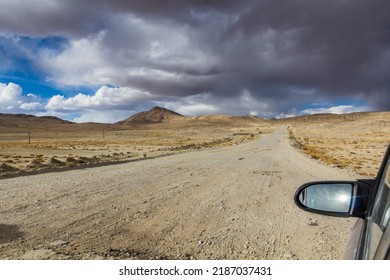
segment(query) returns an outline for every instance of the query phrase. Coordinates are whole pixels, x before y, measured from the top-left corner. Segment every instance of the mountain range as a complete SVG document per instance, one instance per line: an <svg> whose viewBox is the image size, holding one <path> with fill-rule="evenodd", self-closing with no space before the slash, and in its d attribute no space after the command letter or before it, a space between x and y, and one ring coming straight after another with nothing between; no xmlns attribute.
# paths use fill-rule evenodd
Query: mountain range
<svg viewBox="0 0 390 280"><path fill-rule="evenodd" d="M185 121L200 122L243 122L248 121L252 122L267 121L287 123L302 122L346 120L354 120L370 113L330 114L319 114L299 116L290 118L280 119L262 119L255 116L216 115L209 115L193 117L187 117L168 109L156 106L147 111L141 112L135 114L124 120L116 122L115 124L89 123L84 123L78 124L55 117L49 116L38 116L19 114L0 114L0 127L4 130L10 129L35 128L40 129L62 127L66 126L77 127L77 129L90 128L97 129L101 129L117 127L148 125L163 123L172 123Z"/></svg>

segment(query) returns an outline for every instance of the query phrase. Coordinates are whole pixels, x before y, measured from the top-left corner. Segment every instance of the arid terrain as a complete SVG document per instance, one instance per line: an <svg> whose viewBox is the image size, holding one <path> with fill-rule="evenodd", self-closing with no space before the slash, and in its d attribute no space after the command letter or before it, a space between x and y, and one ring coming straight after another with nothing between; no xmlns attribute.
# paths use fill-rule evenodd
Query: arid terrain
<svg viewBox="0 0 390 280"><path fill-rule="evenodd" d="M353 170L364 178L372 178L376 176L379 167L386 149L390 142L390 112L382 112L378 113L355 113L344 115L335 115L331 116L327 115L317 116L317 120L315 120L316 116L312 116L312 120L305 120L304 117L296 118L289 128L290 136L295 142L296 146L303 152L327 164L343 169Z"/></svg>
<svg viewBox="0 0 390 280"><path fill-rule="evenodd" d="M253 117L212 116L182 119L175 119L174 121L160 122L163 117L169 120L171 116L169 111L156 115L156 110L151 110L146 120L132 117L132 122L124 121L114 125L90 123L78 124L71 123L56 119L39 118L30 116L0 116L0 177L9 177L55 170L64 170L151 158L200 149L234 145L251 140L258 139L260 135L274 130L275 126L266 122L262 123ZM154 122L149 120L150 114L158 121Z"/></svg>
<svg viewBox="0 0 390 280"><path fill-rule="evenodd" d="M318 115L279 120L267 120L250 117L219 116L185 117L158 108L116 124L74 124L57 119L7 115L0 116L0 259L337 259L341 258L354 219L331 218L303 212L294 205L293 194L300 185L308 181L331 179L350 179L374 177L386 148L390 141L390 113L359 113L344 115Z"/></svg>

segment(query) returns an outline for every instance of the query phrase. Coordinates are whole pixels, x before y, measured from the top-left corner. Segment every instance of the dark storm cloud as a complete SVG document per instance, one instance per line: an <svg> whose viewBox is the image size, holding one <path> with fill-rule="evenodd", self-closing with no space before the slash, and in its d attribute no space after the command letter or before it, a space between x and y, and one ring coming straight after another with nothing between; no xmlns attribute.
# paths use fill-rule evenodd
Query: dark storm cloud
<svg viewBox="0 0 390 280"><path fill-rule="evenodd" d="M8 34L16 34L30 36L49 36L53 35L78 36L86 36L88 33L95 32L104 27L104 20L103 13L89 4L88 1L82 1L72 0L64 1L26 0L22 1L6 0L0 0L0 32Z"/></svg>
<svg viewBox="0 0 390 280"><path fill-rule="evenodd" d="M253 100L269 105L269 110L279 113L300 107L303 101L310 103L354 99L369 103L375 109L390 110L390 2L383 0L348 0L312 1L308 0L240 1L176 1L172 0L114 1L95 0L89 1L24 1L23 6L16 1L0 0L0 32L7 34L19 34L38 37L58 35L68 38L71 43L68 53L64 52L63 57L50 57L52 63L45 62L44 69L52 80L71 85L88 81L99 84L103 81L119 86L134 87L160 97L182 97L202 94L209 97L209 102L221 103L222 99L237 101L234 97L244 96L247 91ZM67 70L66 63L80 51L82 43L92 51L84 75L72 76L76 69L83 69L81 64ZM90 67L101 68L101 71L87 72ZM63 61L61 69L55 67Z"/></svg>

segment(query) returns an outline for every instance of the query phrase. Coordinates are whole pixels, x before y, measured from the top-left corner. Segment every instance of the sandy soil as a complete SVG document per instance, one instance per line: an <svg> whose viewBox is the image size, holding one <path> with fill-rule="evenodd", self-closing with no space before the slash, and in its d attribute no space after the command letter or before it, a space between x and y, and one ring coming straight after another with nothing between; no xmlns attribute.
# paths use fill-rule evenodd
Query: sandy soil
<svg viewBox="0 0 390 280"><path fill-rule="evenodd" d="M66 124L62 125L54 124L47 124L43 127L28 128L25 123L19 127L0 127L0 178L40 173L50 171L67 170L121 162L125 162L174 154L213 147L230 146L257 139L263 134L275 130L275 125L257 122L249 122L245 119L232 121L228 119L218 121L186 120L182 122L166 123L133 127L95 124ZM28 130L30 132L30 142Z"/></svg>
<svg viewBox="0 0 390 280"><path fill-rule="evenodd" d="M0 259L326 259L340 259L354 220L325 217L301 211L294 205L293 195L298 186L307 181L327 179L353 179L357 176L349 171L325 165L299 152L291 146L286 126L272 134L260 135L258 140L226 147L212 148L122 164L2 179L0 187Z"/></svg>
<svg viewBox="0 0 390 280"><path fill-rule="evenodd" d="M288 123L290 136L294 141L296 146L300 151L309 155L316 159L329 165L348 170L357 172L363 178L375 178L387 147L390 143L390 112L377 112L373 113L360 113L344 115L338 115L316 120L314 115L310 121L291 121Z"/></svg>

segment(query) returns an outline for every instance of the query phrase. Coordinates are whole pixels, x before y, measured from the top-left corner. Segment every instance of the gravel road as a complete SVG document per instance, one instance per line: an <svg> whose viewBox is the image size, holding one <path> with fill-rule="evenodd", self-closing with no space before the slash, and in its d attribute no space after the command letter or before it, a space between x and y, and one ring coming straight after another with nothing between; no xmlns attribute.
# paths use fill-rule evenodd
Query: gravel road
<svg viewBox="0 0 390 280"><path fill-rule="evenodd" d="M303 182L326 179L356 179L351 175L342 170L324 165L297 152L290 144L285 128L272 134L263 135L260 140L230 147L209 149L115 165L61 172L41 174L0 180L0 259L336 259L340 259L355 219L330 218L301 211L294 205L293 196L295 191Z"/></svg>

